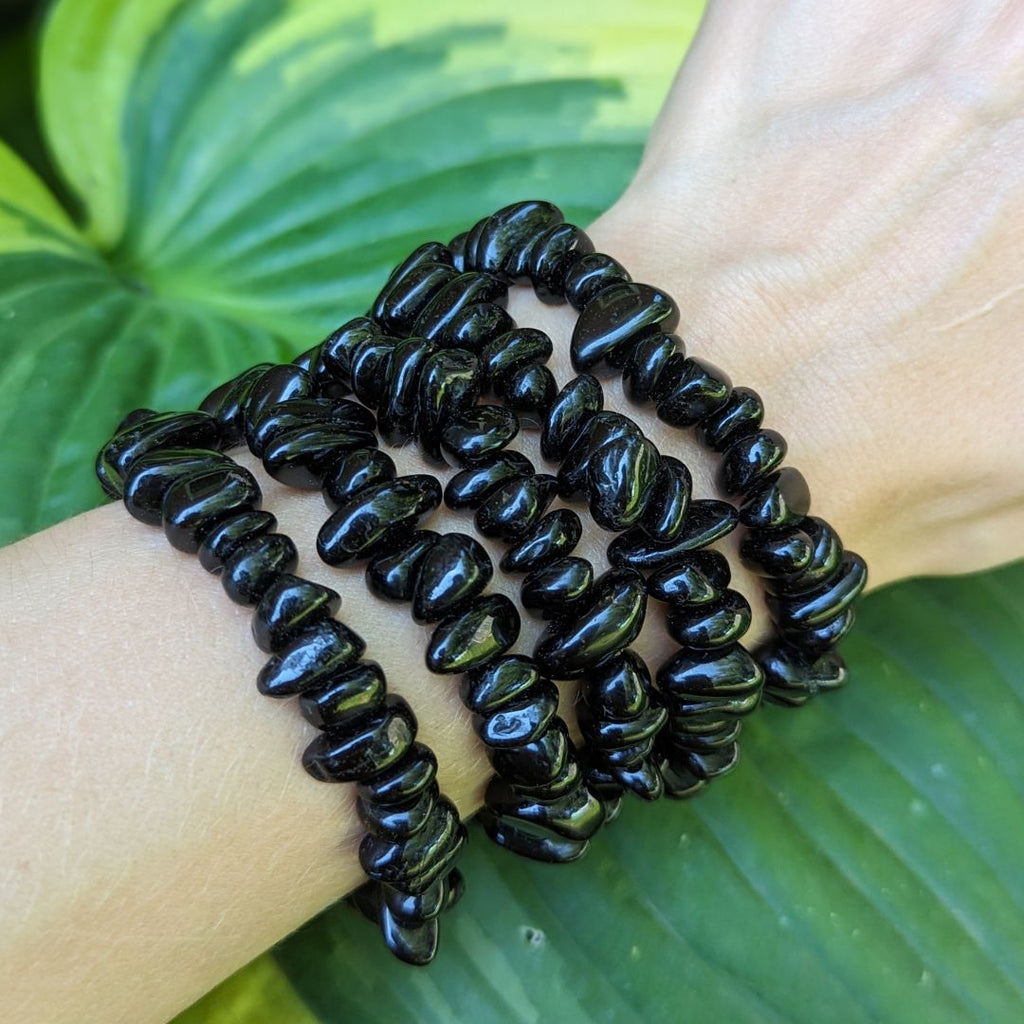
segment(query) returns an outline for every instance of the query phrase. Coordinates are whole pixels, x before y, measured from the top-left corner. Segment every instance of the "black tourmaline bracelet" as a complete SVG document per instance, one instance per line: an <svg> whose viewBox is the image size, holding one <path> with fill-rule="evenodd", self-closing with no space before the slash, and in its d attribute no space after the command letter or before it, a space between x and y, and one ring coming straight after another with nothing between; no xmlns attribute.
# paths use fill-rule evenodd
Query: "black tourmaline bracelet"
<svg viewBox="0 0 1024 1024"><path fill-rule="evenodd" d="M122 498L128 511L142 522L162 526L173 547L198 555L203 568L220 576L225 590L236 603L255 607L252 628L258 646L272 655L256 681L260 692L277 698L299 694L303 716L322 731L302 756L307 771L321 781L358 783L358 813L369 831L360 846L360 863L373 881L359 892L357 902L380 925L389 949L407 963L426 964L436 955L440 911L460 898L463 880L453 866L465 842L465 829L454 806L438 793L434 753L415 740L417 721L404 699L387 693L383 670L374 662L360 660L366 646L360 637L336 618L341 599L335 591L291 574L299 555L291 539L275 531L276 517L259 509L263 495L254 477L222 452L245 436L271 439L264 413L278 395L283 375L259 366L217 389L198 412L162 414L140 409L125 419L99 454L96 471L107 495ZM367 410L351 402L325 402L322 429L333 436L337 453L374 436Z"/></svg>

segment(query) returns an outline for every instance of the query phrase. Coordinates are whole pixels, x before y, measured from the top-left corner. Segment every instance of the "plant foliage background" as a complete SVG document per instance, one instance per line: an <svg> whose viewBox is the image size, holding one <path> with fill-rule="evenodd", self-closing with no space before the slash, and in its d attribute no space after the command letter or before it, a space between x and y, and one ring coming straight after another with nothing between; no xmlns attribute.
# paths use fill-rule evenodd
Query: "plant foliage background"
<svg viewBox="0 0 1024 1024"><path fill-rule="evenodd" d="M638 161L643 139L700 15L697 0L603 4L520 0L516 5L302 0L60 0L42 13L17 0L0 5L14 27L0 41L0 471L10 485L0 493L0 544L99 503L91 457L125 408L191 406L216 382L258 360L287 358L366 305L390 266L421 239L449 236L504 201L547 195L583 224L616 199ZM468 857L469 894L447 923L442 954L430 970L413 972L389 961L371 928L344 907L329 910L183 1014L179 1022L419 1021L952 1020L1024 1020L1024 565L968 579L911 582L869 597L847 648L855 685L795 714L768 707L750 727L737 775L692 804L629 808L580 866L563 872L520 863L478 840Z"/></svg>

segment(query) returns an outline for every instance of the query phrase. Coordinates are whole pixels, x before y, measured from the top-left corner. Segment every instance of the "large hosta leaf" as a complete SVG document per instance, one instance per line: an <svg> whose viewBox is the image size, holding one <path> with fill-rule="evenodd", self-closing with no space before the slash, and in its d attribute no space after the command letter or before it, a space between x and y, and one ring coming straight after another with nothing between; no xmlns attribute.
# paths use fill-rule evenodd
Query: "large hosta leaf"
<svg viewBox="0 0 1024 1024"><path fill-rule="evenodd" d="M348 4L332 0L59 0L40 43L42 103L48 143L82 216L74 222L22 161L0 147L0 469L19 486L0 490L0 544L97 502L90 457L122 412L134 405L189 406L226 375L261 358L285 358L367 303L388 266L425 237L446 237L497 204L526 195L549 195L583 221L612 201L636 165L643 136L700 11L697 1L605 5L527 0L482 11L463 2ZM870 598L848 648L857 684L795 714L769 709L750 726L738 775L691 804L629 808L581 865L561 871L517 862L477 839L468 858L469 894L446 924L443 952L429 971L411 971L389 961L372 929L343 907L328 912L224 985L182 1018L194 1022L645 1020L1020 1020L1024 1015L1024 759L1018 739L1024 730L1024 566L969 580L907 584Z"/></svg>

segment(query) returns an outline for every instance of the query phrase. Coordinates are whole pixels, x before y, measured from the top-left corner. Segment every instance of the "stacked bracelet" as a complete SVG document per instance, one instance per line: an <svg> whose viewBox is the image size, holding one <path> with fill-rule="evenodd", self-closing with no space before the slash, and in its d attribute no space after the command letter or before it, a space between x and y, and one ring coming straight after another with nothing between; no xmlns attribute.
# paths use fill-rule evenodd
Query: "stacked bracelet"
<svg viewBox="0 0 1024 1024"><path fill-rule="evenodd" d="M414 620L434 626L424 659L431 672L461 675L460 694L495 769L480 819L492 840L515 852L552 863L576 860L628 791L646 800L691 795L736 764L741 720L766 697L793 706L846 680L846 669L834 647L850 628L867 569L824 521L810 515L808 486L797 470L783 466L787 443L763 424L762 402L711 364L685 355L675 302L662 291L636 282L550 203L531 201L505 207L448 243L423 244L395 269L365 317L356 317L288 365L257 365L207 395L198 412L165 414L140 409L124 420L97 459L103 489L145 523L161 523L173 546L195 553L236 602L254 607L255 641L272 657L257 679L261 693L299 696L302 714L321 731L302 756L305 769L318 780L357 783L358 813L366 829L359 860L370 881L353 899L381 927L388 947L408 963L428 963L437 949L438 917L463 891L456 863L467 835L455 808L438 790L435 756L416 739L416 718L404 699L387 694L383 668L362 658L366 645L337 615L341 600L334 590L293 575L299 553L261 505L259 485L223 451L244 442L272 477L291 487L321 490L331 512L318 533L317 553L331 567L364 566L368 588L379 597L409 603ZM630 417L606 410L599 375L621 371L627 396L722 454L719 485L736 502L692 498L689 470L679 459L661 453ZM576 376L560 388L546 364L554 347L544 332L516 325L504 307L510 284L529 283L545 303L570 302L579 313L570 344ZM520 632L520 611L507 596L488 592L494 565L473 536L421 528L440 503L472 512L477 533L505 544L501 570L521 576L521 607L548 621L531 657L511 652ZM753 656L742 645L752 610L730 583L728 561L708 546L741 526L741 558L763 579L776 636ZM679 649L652 674L631 646L643 627L649 598L667 604L666 625ZM587 504L593 522L611 534L605 574L574 553L584 531L579 515L554 499ZM459 467L445 487L427 472L402 476L377 441L391 446L415 440L428 462ZM557 679L580 679L579 721L585 744L578 752L558 711ZM540 428L541 455L558 469L545 474L509 445L523 426Z"/></svg>

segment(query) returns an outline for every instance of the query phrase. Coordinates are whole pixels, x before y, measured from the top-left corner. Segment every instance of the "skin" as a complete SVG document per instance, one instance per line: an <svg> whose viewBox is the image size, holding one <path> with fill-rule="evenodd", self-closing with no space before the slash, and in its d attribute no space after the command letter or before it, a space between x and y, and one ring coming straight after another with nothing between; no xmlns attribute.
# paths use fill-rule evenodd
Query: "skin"
<svg viewBox="0 0 1024 1024"><path fill-rule="evenodd" d="M975 571L1024 554L1023 359L1018 327L1024 310L1024 10L1010 3L822 4L713 2L663 108L633 185L590 230L595 245L677 298L688 349L728 369L733 382L756 386L815 495L814 506L870 564L872 587L917 574ZM361 832L350 787L317 784L297 766L301 750L314 734L293 703L262 698L251 684L264 659L249 637L249 612L231 603L193 558L171 550L162 536L108 505L0 551L0 621L5 622L5 685L0 691L0 909L0 990L12 1020L136 1022L166 1019L362 880L355 853ZM261 476L265 501L303 553L298 572L342 592L343 612L417 713L423 739L439 754L441 786L468 816L480 805L489 765L451 682L428 675L421 661L428 634L407 612L368 596L360 573L334 571L316 561L312 543L326 512L319 498L287 490ZM713 462L687 437L630 408L609 382L606 403L634 413L656 444L690 464L698 497L715 495ZM543 306L517 289L509 304L516 319L548 330L556 344L555 377L565 381L572 310ZM654 613L638 646L654 665L672 646ZM766 631L756 583L737 566L735 584L756 606L752 640ZM591 527L580 551L601 567L608 536ZM473 531L469 518L439 513L431 528ZM413 449L400 451L400 472L423 470ZM526 621L520 650L531 648L537 626ZM515 596L517 584L498 573L494 586ZM572 720L572 691L565 690L562 710Z"/></svg>

